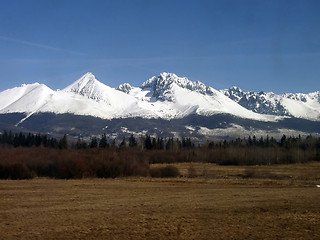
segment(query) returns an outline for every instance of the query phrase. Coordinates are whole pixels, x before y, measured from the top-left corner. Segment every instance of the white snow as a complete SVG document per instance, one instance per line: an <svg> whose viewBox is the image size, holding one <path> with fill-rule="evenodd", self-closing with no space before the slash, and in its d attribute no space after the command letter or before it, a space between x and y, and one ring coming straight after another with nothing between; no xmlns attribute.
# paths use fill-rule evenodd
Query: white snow
<svg viewBox="0 0 320 240"><path fill-rule="evenodd" d="M42 112L49 112L58 114L67 113L99 117L105 119L133 117L154 118L161 118L168 119L185 117L191 114L195 114L207 116L222 113L231 114L243 118L265 121L276 121L281 117L273 115L266 115L255 113L239 105L221 92L198 81L193 82L186 78L182 78L172 73L162 73L158 76L153 77L148 80L139 87L134 87L127 83L119 86L116 90L98 81L92 73L87 73L76 81L62 90L55 91L42 84L37 83L24 85L4 91L0 93L0 113L11 113L18 112L27 114L26 118L35 113ZM306 96L302 95L283 97L281 98L271 92L265 96L272 101L279 98L287 110L295 116L313 119L319 119L320 106L319 105L319 91ZM234 88L235 91L240 89ZM299 97L299 101L295 99Z"/></svg>
<svg viewBox="0 0 320 240"><path fill-rule="evenodd" d="M0 93L0 101L5 100L1 102L4 103L1 107L0 113L18 112L21 113L30 113L35 112L43 105L44 105L55 92L46 86L42 84L34 83L36 84L31 84L20 86L22 87L10 89Z"/></svg>
<svg viewBox="0 0 320 240"><path fill-rule="evenodd" d="M45 86L38 83L33 83L35 84L23 84L19 87L17 87L3 91L0 95L0 109L4 109L8 107L9 107L8 109L12 108L9 106L17 101L26 95L27 95L31 92L35 92L38 89Z"/></svg>
<svg viewBox="0 0 320 240"><path fill-rule="evenodd" d="M219 113L226 113L235 115L244 118L266 121L274 121L275 117L273 116L263 115L255 113L246 109L230 99L218 91L210 87L205 86L204 84L198 81L194 83L186 78L180 78L174 74L166 73L161 73L158 77L154 77L142 84L142 90L138 91L140 99L148 100L154 104L150 107L161 117L166 118L177 118L186 116L192 114L207 115L211 115ZM130 92L131 96L136 96L131 92Z"/></svg>
<svg viewBox="0 0 320 240"><path fill-rule="evenodd" d="M240 89L241 88L233 87L229 89L225 89L220 91L223 94L238 103L243 97L247 100L252 100L253 99L257 102L253 103L258 112L259 112L258 108L263 107L263 105L271 110L276 114L278 114L277 111L281 112L284 108L285 114L293 117L302 118L319 121L320 119L320 92L318 91L311 93L307 94L299 93L292 93L276 94L272 92L245 92Z"/></svg>
<svg viewBox="0 0 320 240"><path fill-rule="evenodd" d="M192 126L188 126L190 125L184 127L191 132L195 131L195 128Z"/></svg>
<svg viewBox="0 0 320 240"><path fill-rule="evenodd" d="M315 93L305 94L300 93L294 94L285 94L281 95L281 101L283 105L290 114L296 117L314 120L320 120L320 96L319 92L313 92Z"/></svg>
<svg viewBox="0 0 320 240"><path fill-rule="evenodd" d="M200 126L197 132L202 135L205 136L211 137L220 136L227 136L235 138L246 136L248 137L254 135L258 137L262 136L264 137L267 135L273 136L274 138L279 139L283 136L283 134L290 136L295 136L300 135L303 137L305 137L309 135L309 133L301 131L298 131L290 129L286 129L282 128L277 130L264 130L252 128L248 129L236 124L229 124L231 125L226 128L217 128L211 129L206 127Z"/></svg>

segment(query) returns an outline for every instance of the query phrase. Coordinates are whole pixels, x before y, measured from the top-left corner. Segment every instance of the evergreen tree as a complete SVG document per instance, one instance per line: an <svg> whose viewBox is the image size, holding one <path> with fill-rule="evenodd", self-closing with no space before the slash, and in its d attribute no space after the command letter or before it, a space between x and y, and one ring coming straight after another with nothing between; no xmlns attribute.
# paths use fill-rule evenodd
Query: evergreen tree
<svg viewBox="0 0 320 240"><path fill-rule="evenodd" d="M164 149L164 145L163 138L157 138L157 140L156 140L154 145L153 143L153 149L162 150Z"/></svg>
<svg viewBox="0 0 320 240"><path fill-rule="evenodd" d="M164 148L164 142L163 138L160 138L158 145L159 143L159 149L163 150Z"/></svg>
<svg viewBox="0 0 320 240"><path fill-rule="evenodd" d="M264 140L262 136L261 137L259 140L259 146L264 147Z"/></svg>
<svg viewBox="0 0 320 240"><path fill-rule="evenodd" d="M114 148L116 147L116 142L114 138L111 143L111 147Z"/></svg>
<svg viewBox="0 0 320 240"><path fill-rule="evenodd" d="M123 138L119 146L121 148L125 148L126 146L126 141L124 135Z"/></svg>
<svg viewBox="0 0 320 240"><path fill-rule="evenodd" d="M14 137L11 131L9 131L9 133L5 130L2 136L2 144L5 145L13 145L13 141Z"/></svg>
<svg viewBox="0 0 320 240"><path fill-rule="evenodd" d="M77 149L81 149L82 147L82 142L80 136L79 136L75 145L76 150Z"/></svg>
<svg viewBox="0 0 320 240"><path fill-rule="evenodd" d="M26 142L26 146L30 147L34 145L35 145L34 135L30 133L27 135Z"/></svg>
<svg viewBox="0 0 320 240"><path fill-rule="evenodd" d="M145 149L150 150L152 149L152 143L150 135L146 135L145 140Z"/></svg>
<svg viewBox="0 0 320 240"><path fill-rule="evenodd" d="M270 146L270 141L269 136L268 134L265 142L265 146L268 147Z"/></svg>
<svg viewBox="0 0 320 240"><path fill-rule="evenodd" d="M191 148L193 145L190 138L182 138L181 145L182 143L182 148Z"/></svg>
<svg viewBox="0 0 320 240"><path fill-rule="evenodd" d="M42 144L44 147L48 147L48 140L47 135L43 135L45 136L42 136Z"/></svg>
<svg viewBox="0 0 320 240"><path fill-rule="evenodd" d="M14 147L25 146L25 141L26 141L25 137L22 133L21 131L19 134L15 134L13 140L13 145Z"/></svg>
<svg viewBox="0 0 320 240"><path fill-rule="evenodd" d="M284 135L281 137L280 144L281 146L285 146L284 145L286 141L286 135Z"/></svg>
<svg viewBox="0 0 320 240"><path fill-rule="evenodd" d="M129 147L136 147L137 145L136 139L134 137L132 133L131 136L129 138Z"/></svg>
<svg viewBox="0 0 320 240"><path fill-rule="evenodd" d="M173 151L173 146L174 148L173 144L174 145L173 141L174 143L173 138L169 138L166 144L166 150Z"/></svg>
<svg viewBox="0 0 320 240"><path fill-rule="evenodd" d="M68 147L67 137L65 133L63 137L63 138L60 139L59 144L60 145L58 145L60 149L67 149Z"/></svg>
<svg viewBox="0 0 320 240"><path fill-rule="evenodd" d="M55 149L59 148L59 142L56 140L58 139L52 138L49 140L49 145L51 148L55 148Z"/></svg>
<svg viewBox="0 0 320 240"><path fill-rule="evenodd" d="M107 139L105 134L103 134L100 140L99 145L100 148L104 148L108 147Z"/></svg>
<svg viewBox="0 0 320 240"><path fill-rule="evenodd" d="M252 141L253 145L257 145L257 142L255 134L252 139Z"/></svg>
<svg viewBox="0 0 320 240"><path fill-rule="evenodd" d="M157 149L157 142L156 138L153 138L152 141L152 149Z"/></svg>
<svg viewBox="0 0 320 240"><path fill-rule="evenodd" d="M41 136L39 132L35 137L35 144L36 146L40 146L41 144Z"/></svg>
<svg viewBox="0 0 320 240"><path fill-rule="evenodd" d="M90 148L97 148L98 146L98 142L96 137L94 137L91 139Z"/></svg>

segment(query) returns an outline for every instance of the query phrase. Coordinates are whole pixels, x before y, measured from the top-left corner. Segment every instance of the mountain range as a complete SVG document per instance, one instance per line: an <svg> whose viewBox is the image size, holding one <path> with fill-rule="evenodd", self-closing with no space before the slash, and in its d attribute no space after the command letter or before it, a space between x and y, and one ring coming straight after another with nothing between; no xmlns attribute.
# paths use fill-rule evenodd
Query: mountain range
<svg viewBox="0 0 320 240"><path fill-rule="evenodd" d="M104 133L113 138L129 134L146 134L169 137L174 136L191 136L198 139L235 137L251 134L261 135L302 134L320 134L320 91L307 94L299 93L287 93L279 95L271 92L245 92L236 87L219 91L199 81L192 81L187 78L164 72L147 80L139 87L132 86L128 83L122 84L116 88L112 88L97 80L92 73L87 73L72 84L61 90L53 90L43 84L23 84L19 87L6 90L0 93L0 126L4 129L10 129L39 132L51 134L61 134L66 133L73 136L90 136Z"/></svg>

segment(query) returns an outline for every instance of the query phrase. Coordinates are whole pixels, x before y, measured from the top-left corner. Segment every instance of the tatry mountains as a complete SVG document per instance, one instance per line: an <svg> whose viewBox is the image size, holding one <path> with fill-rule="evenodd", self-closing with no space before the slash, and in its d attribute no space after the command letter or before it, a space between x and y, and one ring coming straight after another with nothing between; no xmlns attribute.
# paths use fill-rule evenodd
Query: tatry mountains
<svg viewBox="0 0 320 240"><path fill-rule="evenodd" d="M104 133L111 138L121 138L130 134L138 136L147 134L160 137L191 137L201 141L207 139L245 137L249 135L263 136L267 135L278 137L283 134L296 135L320 134L320 91L307 94L299 93L285 93L280 95L270 92L245 92L237 87L233 87L219 91L199 81L191 81L187 78L164 72L147 80L139 87L132 86L127 82L115 88L110 87L97 80L92 73L88 73L62 90L53 90L43 84L23 84L19 87L6 90L0 93L0 128L7 130L61 135L80 136L84 137L99 136Z"/></svg>

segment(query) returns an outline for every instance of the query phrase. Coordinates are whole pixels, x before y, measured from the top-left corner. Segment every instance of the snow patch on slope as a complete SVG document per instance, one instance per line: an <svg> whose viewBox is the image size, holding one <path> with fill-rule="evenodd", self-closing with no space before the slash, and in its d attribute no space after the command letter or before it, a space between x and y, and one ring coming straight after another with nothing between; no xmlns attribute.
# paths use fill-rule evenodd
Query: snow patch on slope
<svg viewBox="0 0 320 240"><path fill-rule="evenodd" d="M299 93L287 93L279 95L272 92L243 92L240 88L236 87L231 87L233 88L221 90L222 93L234 101L238 103L242 106L254 112L262 114L269 114L281 116L291 116L299 118L303 118L311 120L320 120L320 93L319 91L312 93L307 94Z"/></svg>

